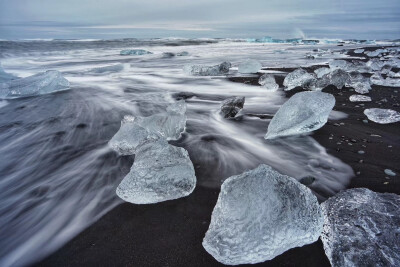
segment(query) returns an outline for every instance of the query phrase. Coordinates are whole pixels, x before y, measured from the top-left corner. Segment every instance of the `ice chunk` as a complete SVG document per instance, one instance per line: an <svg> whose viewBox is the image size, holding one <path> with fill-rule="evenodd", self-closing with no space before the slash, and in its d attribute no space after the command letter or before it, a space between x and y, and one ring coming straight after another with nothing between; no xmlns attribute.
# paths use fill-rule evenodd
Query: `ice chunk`
<svg viewBox="0 0 400 267"><path fill-rule="evenodd" d="M60 72L53 70L51 70L24 78L13 80L8 81L0 84L0 99L9 99L41 95L56 92L65 90L69 89L69 84L68 80L64 78Z"/></svg>
<svg viewBox="0 0 400 267"><path fill-rule="evenodd" d="M161 113L152 115L148 117L137 117L135 121L139 125L144 128L151 133L155 133L169 140L176 140L180 138L181 134L184 130L186 125L186 114L185 116L186 109L186 105L184 100L180 100L173 104L167 108L167 113Z"/></svg>
<svg viewBox="0 0 400 267"><path fill-rule="evenodd" d="M347 70L348 69L348 65L347 61L343 60L333 60L329 62L329 66L332 70L339 69Z"/></svg>
<svg viewBox="0 0 400 267"><path fill-rule="evenodd" d="M330 84L335 86L336 88L341 89L343 88L350 78L348 73L343 70L339 69L336 69L334 70L328 74L326 75L329 75Z"/></svg>
<svg viewBox="0 0 400 267"><path fill-rule="evenodd" d="M371 88L370 79L366 77L365 77L360 73L356 71L354 71L349 73L349 79L346 83L346 86L353 87L357 93L363 94L368 93Z"/></svg>
<svg viewBox="0 0 400 267"><path fill-rule="evenodd" d="M120 53L120 55L140 55L153 54L152 52L141 49L131 49L127 50L122 50Z"/></svg>
<svg viewBox="0 0 400 267"><path fill-rule="evenodd" d="M356 188L343 191L324 202L321 206L325 216L324 229L321 236L326 254L330 262L333 267L350 266L400 266L400 240L399 236L400 214L400 196L395 194L385 193L376 193L365 188Z"/></svg>
<svg viewBox="0 0 400 267"><path fill-rule="evenodd" d="M229 73L229 68L231 67L231 63L227 62L220 63L222 64L212 66L196 65L187 65L183 67L184 72L190 75L201 76L212 76L223 75Z"/></svg>
<svg viewBox="0 0 400 267"><path fill-rule="evenodd" d="M125 201L137 204L144 204L155 203L184 197L190 194L194 189L196 185L196 178L193 165L186 150L182 148L170 145L165 139L161 138L155 142L147 143L139 147L131 170L119 185L116 191L117 195Z"/></svg>
<svg viewBox="0 0 400 267"><path fill-rule="evenodd" d="M221 104L221 112L225 118L235 117L239 111L243 108L245 100L245 97L238 97L234 96L224 100Z"/></svg>
<svg viewBox="0 0 400 267"><path fill-rule="evenodd" d="M383 53L387 53L389 51L386 49L378 49L374 51L369 51L363 52L369 57L375 57L379 56Z"/></svg>
<svg viewBox="0 0 400 267"><path fill-rule="evenodd" d="M356 49L355 48L354 53L359 54L364 52L364 49Z"/></svg>
<svg viewBox="0 0 400 267"><path fill-rule="evenodd" d="M323 217L321 209L316 198L307 187L292 178L277 172L270 167L262 164L255 169L229 178L223 183L217 202L212 214L210 226L203 240L203 247L218 261L224 264L232 265L257 263L272 259L286 251L292 248L302 246L317 241L322 230L323 222Z"/></svg>
<svg viewBox="0 0 400 267"><path fill-rule="evenodd" d="M400 113L394 110L388 109L370 108L372 109L368 109L364 110L364 114L368 117L368 119L374 122L381 124L386 124L398 122L400 121Z"/></svg>
<svg viewBox="0 0 400 267"><path fill-rule="evenodd" d="M317 92L301 92L294 95L286 102L279 109L269 124L267 134L265 135L265 139L272 139L283 136L296 135L313 131L319 129L327 122L329 115L335 104L335 99L333 95L326 93L315 91Z"/></svg>
<svg viewBox="0 0 400 267"><path fill-rule="evenodd" d="M392 68L400 68L400 59L396 57L392 57L394 58L391 58L387 61L384 63L389 65L392 66Z"/></svg>
<svg viewBox="0 0 400 267"><path fill-rule="evenodd" d="M388 77L395 78L400 78L400 71L396 72L392 71L389 71L388 76Z"/></svg>
<svg viewBox="0 0 400 267"><path fill-rule="evenodd" d="M288 74L285 78L283 84L286 88L284 90L286 91L294 89L296 87L302 87L306 89L308 89L312 87L316 81L316 79L314 75L307 73L308 72L301 68L299 68Z"/></svg>
<svg viewBox="0 0 400 267"><path fill-rule="evenodd" d="M314 72L317 76L317 78L320 78L326 74L330 73L331 71L331 69L330 68L322 67L320 68L319 68L315 70L314 71Z"/></svg>
<svg viewBox="0 0 400 267"><path fill-rule="evenodd" d="M385 169L384 172L386 175L392 176L396 176L396 173L394 172L390 169Z"/></svg>
<svg viewBox="0 0 400 267"><path fill-rule="evenodd" d="M155 114L148 117L141 117L125 116L121 123L121 126L119 130L112 138L109 142L109 145L116 151L123 155L131 155L136 153L137 148L152 139L161 137L170 140L174 140L179 139L186 126L186 104L184 100L180 100L167 107L167 112Z"/></svg>
<svg viewBox="0 0 400 267"><path fill-rule="evenodd" d="M370 79L371 83L377 85L391 87L400 87L400 79L388 77L385 80L378 72L374 74L370 77Z"/></svg>
<svg viewBox="0 0 400 267"><path fill-rule="evenodd" d="M90 72L97 73L117 72L119 72L123 70L124 68L124 64L116 64L114 65L113 65L101 67L91 69Z"/></svg>
<svg viewBox="0 0 400 267"><path fill-rule="evenodd" d="M270 91L276 91L279 89L279 85L277 84L273 75L271 74L263 74L259 79L258 83L264 88Z"/></svg>
<svg viewBox="0 0 400 267"><path fill-rule="evenodd" d="M133 116L125 116L121 123L121 126L119 130L112 138L109 142L110 147L119 153L123 155L132 155L136 153L136 149L141 145L146 142L149 138L150 133L144 128L139 125L138 124Z"/></svg>
<svg viewBox="0 0 400 267"><path fill-rule="evenodd" d="M351 95L349 98L350 101L353 102L369 102L371 101L371 97L367 96L359 95Z"/></svg>
<svg viewBox="0 0 400 267"><path fill-rule="evenodd" d="M380 71L385 64L385 62L380 60L380 59L375 58L370 60L366 63L367 66L371 68L371 70L376 71Z"/></svg>
<svg viewBox="0 0 400 267"><path fill-rule="evenodd" d="M251 59L249 59L244 62L240 63L238 67L238 72L245 74L252 73L257 73L262 67L261 63L259 61Z"/></svg>

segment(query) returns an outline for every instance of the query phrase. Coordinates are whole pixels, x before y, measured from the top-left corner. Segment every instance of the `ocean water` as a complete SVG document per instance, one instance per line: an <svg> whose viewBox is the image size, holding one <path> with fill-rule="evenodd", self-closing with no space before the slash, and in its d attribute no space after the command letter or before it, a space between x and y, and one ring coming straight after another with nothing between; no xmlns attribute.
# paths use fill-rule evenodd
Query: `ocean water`
<svg viewBox="0 0 400 267"><path fill-rule="evenodd" d="M273 115L285 100L283 92L268 92L260 87L230 82L225 76L215 77L190 77L181 70L185 64L217 64L228 60L234 65L228 76L244 76L237 73L237 64L249 58L259 60L264 67L296 67L328 62L331 58L344 58L336 44L304 45L251 43L240 40L214 39L152 39L146 40L126 39L105 41L100 40L0 41L0 61L6 71L22 78L47 70L58 70L71 82L71 89L63 92L0 102L0 266L17 266L29 264L46 256L61 246L122 201L116 197L115 189L131 167L134 156L122 157L110 149L107 143L120 127L120 122L124 115L147 116L164 110L166 106L182 96L187 96L187 126L182 138L172 143L188 150L196 170L198 187L218 188L227 177L256 167L261 163L268 164L280 172L298 178L313 176L318 178L310 187L321 200L345 188L353 175L352 168L330 154L311 135L267 141L263 138L267 130L269 119L262 119L249 115L254 114ZM219 115L220 101L231 96L245 96L246 100L241 119L228 121ZM119 51L129 48L150 50L154 54L139 56L120 56ZM189 51L189 56L164 58L161 53ZM116 65L123 64L114 70L104 72L92 69ZM318 58L311 60L305 57L315 49L319 49ZM346 114L333 112L330 119L339 119ZM346 48L356 48L366 45L348 44Z"/></svg>

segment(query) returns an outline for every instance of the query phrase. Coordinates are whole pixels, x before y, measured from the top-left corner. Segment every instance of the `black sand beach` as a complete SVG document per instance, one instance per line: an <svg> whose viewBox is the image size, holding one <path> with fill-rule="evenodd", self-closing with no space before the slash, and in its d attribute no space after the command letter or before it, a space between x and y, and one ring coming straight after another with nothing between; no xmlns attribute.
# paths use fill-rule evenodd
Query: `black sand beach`
<svg viewBox="0 0 400 267"><path fill-rule="evenodd" d="M209 224L212 211L217 200L219 190L197 186L194 192L186 198L150 205L135 205L124 203L115 208L56 252L37 264L37 266L223 266L203 249L202 240ZM383 125L368 121L363 112L365 108L388 108L400 111L400 88L374 86L368 95L372 98L372 102L353 103L349 101L349 96L356 93L350 88L337 89L330 85L322 91L334 94L336 101L335 110L346 113L349 117L338 120L331 120L322 128L310 135L325 148L327 152L351 166L355 174L348 188L365 187L377 192L390 192L400 194L400 152L400 123ZM254 265L255 266L330 266L329 262L325 255L321 240L317 242L303 247L292 249L270 261ZM258 77L230 77L230 81L258 85ZM384 169L390 169L398 174L393 177L384 174ZM206 175L208 171L196 168L196 175ZM276 75L277 81L281 87L284 76ZM301 90L295 89L286 93L288 97ZM293 69L278 69L289 72ZM267 118L262 118L267 126ZM364 155L358 152L365 151ZM191 154L191 158L197 157Z"/></svg>

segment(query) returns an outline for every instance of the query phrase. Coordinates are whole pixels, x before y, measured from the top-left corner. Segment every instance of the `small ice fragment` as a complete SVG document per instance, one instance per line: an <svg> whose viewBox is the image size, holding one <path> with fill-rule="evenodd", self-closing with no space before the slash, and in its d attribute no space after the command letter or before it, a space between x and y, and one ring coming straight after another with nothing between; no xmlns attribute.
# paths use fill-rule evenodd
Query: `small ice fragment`
<svg viewBox="0 0 400 267"><path fill-rule="evenodd" d="M262 67L261 63L259 61L251 59L249 59L244 62L240 63L238 67L238 72L245 74L252 73L257 73Z"/></svg>
<svg viewBox="0 0 400 267"><path fill-rule="evenodd" d="M154 142L147 143L139 147L133 164L131 170L119 185L116 191L117 195L125 201L137 204L147 204L160 202L184 197L190 194L194 189L196 185L196 178L193 165L186 150L182 148L170 145L165 139L161 138Z"/></svg>
<svg viewBox="0 0 400 267"><path fill-rule="evenodd" d="M60 72L53 70L48 71L31 76L14 80L10 80L6 82L0 84L0 99L9 99L41 95L46 94L52 93L69 89L70 84L68 80L64 78Z"/></svg>
<svg viewBox="0 0 400 267"><path fill-rule="evenodd" d="M325 218L323 230L321 237L324 247L325 252L332 266L332 267L353 266L400 266L400 242L399 233L400 211L400 196L395 194L385 193L376 193L365 188L356 188L343 191L325 201L321 205Z"/></svg>
<svg viewBox="0 0 400 267"><path fill-rule="evenodd" d="M360 151L359 149L358 154L365 154L365 151L361 150Z"/></svg>
<svg viewBox="0 0 400 267"><path fill-rule="evenodd" d="M186 74L197 76L214 76L223 75L229 73L229 68L231 67L231 63L229 62L224 62L220 64L212 66L196 65L185 65L183 69Z"/></svg>
<svg viewBox="0 0 400 267"><path fill-rule="evenodd" d="M239 111L243 108L245 100L245 97L238 97L234 96L224 100L221 104L221 112L225 118L228 118L235 117Z"/></svg>
<svg viewBox="0 0 400 267"><path fill-rule="evenodd" d="M394 78L388 77L385 79L379 74L381 73L375 72L370 78L371 83L377 85L391 87L400 87L400 79L398 78Z"/></svg>
<svg viewBox="0 0 400 267"><path fill-rule="evenodd" d="M369 102L371 101L371 97L367 96L359 95L351 95L349 98L350 101L353 102Z"/></svg>
<svg viewBox="0 0 400 267"><path fill-rule="evenodd" d="M203 240L203 247L218 261L226 265L253 264L272 259L290 249L315 242L319 237L322 230L323 220L321 209L316 198L307 187L288 176L280 174L268 166L262 164L257 168L229 178L223 184L215 207L213 211L209 228Z"/></svg>
<svg viewBox="0 0 400 267"><path fill-rule="evenodd" d="M314 84L316 80L315 76L313 74L309 74L308 72L301 68L299 68L288 74L285 78L283 84L285 87L285 91L291 90L295 88L296 87L303 87L304 89L308 89L312 87Z"/></svg>
<svg viewBox="0 0 400 267"><path fill-rule="evenodd" d="M141 49L132 49L128 50L122 50L120 53L120 55L140 55L153 54L152 52Z"/></svg>
<svg viewBox="0 0 400 267"><path fill-rule="evenodd" d="M384 172L386 175L392 176L396 176L396 173L394 172L390 169L385 169Z"/></svg>
<svg viewBox="0 0 400 267"><path fill-rule="evenodd" d="M354 53L359 54L364 52L364 49L356 49L355 48Z"/></svg>
<svg viewBox="0 0 400 267"><path fill-rule="evenodd" d="M97 73L115 72L119 72L123 70L124 68L124 64L116 64L114 65L113 65L101 67L91 69L90 72Z"/></svg>
<svg viewBox="0 0 400 267"><path fill-rule="evenodd" d="M319 68L315 70L314 71L314 72L317 76L317 78L320 78L326 74L330 73L331 71L331 69L326 67L322 67L320 68Z"/></svg>
<svg viewBox="0 0 400 267"><path fill-rule="evenodd" d="M264 88L270 91L276 91L279 89L279 85L277 84L273 75L271 74L263 74L259 79L258 83Z"/></svg>
<svg viewBox="0 0 400 267"><path fill-rule="evenodd" d="M393 71L389 71L388 76L388 77L395 78L400 78L400 71L397 72L397 73Z"/></svg>
<svg viewBox="0 0 400 267"><path fill-rule="evenodd" d="M368 119L374 122L381 124L385 124L394 123L400 121L400 113L394 110L388 109L370 108L372 109L368 109L364 110L364 114L368 117Z"/></svg>
<svg viewBox="0 0 400 267"><path fill-rule="evenodd" d="M283 136L297 135L317 130L323 126L327 122L329 115L335 104L335 99L333 95L326 93L315 91L317 92L301 92L296 94L283 104L277 112L269 124L267 134L265 135L265 139L272 139Z"/></svg>

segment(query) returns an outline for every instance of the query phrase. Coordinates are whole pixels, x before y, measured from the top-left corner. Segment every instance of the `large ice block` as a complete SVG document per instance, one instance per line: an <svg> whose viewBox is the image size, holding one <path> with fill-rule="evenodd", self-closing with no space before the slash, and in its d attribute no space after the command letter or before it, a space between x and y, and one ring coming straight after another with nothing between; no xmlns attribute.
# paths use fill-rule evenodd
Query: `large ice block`
<svg viewBox="0 0 400 267"><path fill-rule="evenodd" d="M293 178L281 174L266 165L261 165L257 168L229 178L223 183L218 199L213 211L209 228L203 240L203 247L218 261L224 264L233 265L264 262L273 258L292 248L302 246L317 241L322 230L323 222L323 217L321 209L316 198L307 187L298 182Z"/></svg>
<svg viewBox="0 0 400 267"><path fill-rule="evenodd" d="M170 145L165 139L161 138L157 140L158 141L146 143L138 148L133 165L131 170L119 185L116 191L117 195L124 200L136 204L147 204L160 202L184 197L190 194L194 189L196 185L196 178L193 165L186 150L182 148Z"/></svg>
<svg viewBox="0 0 400 267"><path fill-rule="evenodd" d="M385 193L376 193L365 188L356 188L343 191L324 202L321 206L325 216L324 229L321 236L326 254L333 267L368 266L400 266L400 196L395 194Z"/></svg>
<svg viewBox="0 0 400 267"><path fill-rule="evenodd" d="M335 99L333 95L326 93L316 91L314 92L301 92L294 95L281 106L269 124L267 134L265 135L265 139L273 139L278 137L302 134L316 130L322 127L327 121L329 115L335 104Z"/></svg>
<svg viewBox="0 0 400 267"><path fill-rule="evenodd" d="M124 50L120 51L120 55L139 55L154 54L151 52L146 50L140 49L126 49L128 50Z"/></svg>
<svg viewBox="0 0 400 267"><path fill-rule="evenodd" d="M17 79L8 81L0 84L0 99L9 99L41 95L65 90L69 89L70 84L68 80L64 78L60 72L54 70L50 70L45 72L24 78Z"/></svg>

